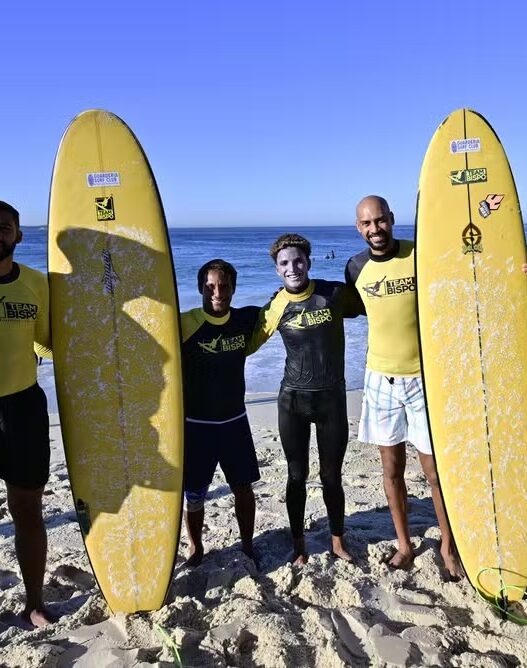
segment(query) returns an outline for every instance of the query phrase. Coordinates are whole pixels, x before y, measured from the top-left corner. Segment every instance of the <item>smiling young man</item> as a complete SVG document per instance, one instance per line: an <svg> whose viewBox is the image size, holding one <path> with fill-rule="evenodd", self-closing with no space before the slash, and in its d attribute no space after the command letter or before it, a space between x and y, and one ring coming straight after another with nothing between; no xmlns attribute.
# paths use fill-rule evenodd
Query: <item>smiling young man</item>
<svg viewBox="0 0 527 668"><path fill-rule="evenodd" d="M236 287L237 272L231 264L221 259L214 259L202 266L198 273L198 289L202 296L202 306L182 314L183 356L185 404L185 462L184 467L185 511L184 515L190 542L190 553L187 565L196 566L201 563L204 552L202 538L205 499L216 469L218 462L234 495L236 517L238 522L243 552L254 559L253 542L255 502L252 484L260 478L254 445L244 403L245 387L244 372L248 341L253 332L260 309L257 305L235 309L230 306Z"/></svg>
<svg viewBox="0 0 527 668"><path fill-rule="evenodd" d="M22 614L24 620L38 627L48 624L53 619L43 605L42 591L47 549L46 532L42 515L42 499L44 487L48 479L50 454L49 439L49 424L45 394L37 383L37 368L34 347L36 343L39 354L50 356L49 299L47 278L41 273L15 261L13 257L17 244L22 241L18 211L5 202L0 202L0 477L6 482L8 506L15 526L15 548L26 591L26 604Z"/></svg>
<svg viewBox="0 0 527 668"><path fill-rule="evenodd" d="M284 374L278 400L278 414L280 438L288 464L288 475L286 501L293 541L293 565L303 566L308 558L304 536L304 519L306 499L306 483L309 470L309 446L311 423L316 425L323 496L328 513L331 535L331 550L334 556L351 562L351 557L344 542L344 495L341 479L341 469L348 442L348 427L344 372L344 337L343 318L355 316L362 312L362 305L355 292L339 282L309 279L311 246L308 240L296 234L285 234L278 238L269 250L285 289L279 291L262 311L255 335L251 343L251 350L259 346L278 329L283 339L287 354Z"/></svg>
<svg viewBox="0 0 527 668"><path fill-rule="evenodd" d="M368 346L362 412L359 428L359 440L379 446L383 472L384 487L399 543L398 551L389 557L387 563L394 568L408 568L413 562L414 554L410 539L407 516L407 491L404 479L406 460L406 440L410 441L417 449L421 465L432 490L432 497L442 536L441 554L451 577L457 580L462 573L442 501L429 436L419 359L415 289L414 242L393 238L394 216L386 200L378 196L367 196L359 202L356 209L356 227L369 248L350 258L345 271L346 283L355 287L364 303L368 319Z"/></svg>

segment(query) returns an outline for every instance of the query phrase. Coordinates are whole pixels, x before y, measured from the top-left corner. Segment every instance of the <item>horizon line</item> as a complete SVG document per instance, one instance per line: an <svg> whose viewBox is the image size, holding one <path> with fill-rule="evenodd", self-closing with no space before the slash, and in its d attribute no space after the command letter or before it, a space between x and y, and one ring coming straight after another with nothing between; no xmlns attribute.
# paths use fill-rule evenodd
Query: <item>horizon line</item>
<svg viewBox="0 0 527 668"><path fill-rule="evenodd" d="M308 227L315 228L355 228L355 223L343 223L319 224L315 223L271 224L232 224L228 225L224 224L207 224L187 225L183 226L167 224L168 230L189 230L198 229L209 230L232 229L273 229L296 228L304 228ZM43 230L48 229L48 224L25 224L21 223L20 228L35 228ZM410 223L397 223L397 227L415 227L415 222Z"/></svg>

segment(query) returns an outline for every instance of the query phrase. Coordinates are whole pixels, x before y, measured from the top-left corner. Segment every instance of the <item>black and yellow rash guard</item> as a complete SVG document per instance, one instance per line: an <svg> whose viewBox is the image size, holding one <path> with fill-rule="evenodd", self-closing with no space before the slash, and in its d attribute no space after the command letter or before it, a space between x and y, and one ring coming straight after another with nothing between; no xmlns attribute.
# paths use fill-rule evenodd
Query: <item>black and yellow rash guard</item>
<svg viewBox="0 0 527 668"><path fill-rule="evenodd" d="M414 258L414 246L411 241L398 240L392 252L384 255L372 255L370 248L350 258L345 269L346 283L355 286L364 303L368 319L368 350L366 363L367 369L392 376L420 376L420 363L418 345L416 311L416 288Z"/></svg>
<svg viewBox="0 0 527 668"><path fill-rule="evenodd" d="M275 296L262 310L254 336L248 350L252 352L261 346L276 330L280 331L286 350L286 362L282 386L291 388L309 390L329 389L344 380L344 338L343 317L353 317L364 312L362 304L355 291L348 288L342 282L319 280L311 280L303 293L294 294L282 289Z"/></svg>
<svg viewBox="0 0 527 668"><path fill-rule="evenodd" d="M51 346L49 316L49 294L47 277L40 272L22 264L14 263L12 272L7 276L0 278L0 396L7 396L31 387L37 380L37 369L35 351L41 356L51 357Z"/></svg>
<svg viewBox="0 0 527 668"><path fill-rule="evenodd" d="M241 416L246 411L244 402L245 388L244 370L247 351L247 344L253 332L260 310L256 305L240 308L231 308L227 315L220 318L211 316L204 312L202 308L196 308L182 314L182 325L185 410L186 417L195 420L210 422L222 422Z"/></svg>

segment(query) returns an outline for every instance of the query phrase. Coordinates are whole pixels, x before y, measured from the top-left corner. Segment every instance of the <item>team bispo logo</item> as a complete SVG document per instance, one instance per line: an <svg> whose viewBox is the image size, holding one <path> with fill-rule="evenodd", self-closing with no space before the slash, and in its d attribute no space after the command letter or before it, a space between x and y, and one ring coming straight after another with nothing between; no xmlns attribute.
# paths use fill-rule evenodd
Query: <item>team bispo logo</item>
<svg viewBox="0 0 527 668"><path fill-rule="evenodd" d="M314 311L306 311L305 308L293 318L285 324L287 326L296 329L303 329L333 321L331 311L329 308L313 310Z"/></svg>
<svg viewBox="0 0 527 668"><path fill-rule="evenodd" d="M198 344L205 353L217 354L223 352L229 352L245 348L245 336L244 334L224 339L222 334L208 341L198 342Z"/></svg>
<svg viewBox="0 0 527 668"><path fill-rule="evenodd" d="M98 221L115 220L115 211L114 206L113 195L108 197L99 197L95 198L96 212Z"/></svg>
<svg viewBox="0 0 527 668"><path fill-rule="evenodd" d="M415 291L416 283L414 276L386 280L386 276L381 279L373 283L366 284L362 288L370 298L378 298L388 296L393 296Z"/></svg>
<svg viewBox="0 0 527 668"><path fill-rule="evenodd" d="M36 319L38 310L38 306L34 304L19 302L11 302L5 301L5 295L0 298L0 320L21 320Z"/></svg>
<svg viewBox="0 0 527 668"><path fill-rule="evenodd" d="M450 172L450 180L452 185L463 185L475 183L486 182L487 180L487 169L483 167L481 168L464 169Z"/></svg>

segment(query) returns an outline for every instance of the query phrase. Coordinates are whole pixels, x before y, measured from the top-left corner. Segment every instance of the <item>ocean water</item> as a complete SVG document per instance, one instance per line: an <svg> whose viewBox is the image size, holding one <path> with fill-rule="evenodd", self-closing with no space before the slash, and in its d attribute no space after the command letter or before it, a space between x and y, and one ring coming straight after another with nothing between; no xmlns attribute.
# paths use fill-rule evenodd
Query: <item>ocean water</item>
<svg viewBox="0 0 527 668"><path fill-rule="evenodd" d="M296 232L308 238L312 245L312 265L310 277L332 280L343 280L344 268L348 258L364 248L364 243L354 226L312 227L171 228L169 232L176 270L180 308L186 310L200 305L200 296L197 289L197 271L207 260L220 257L232 263L238 271L238 283L232 306L263 305L281 285L268 251L273 241L284 232ZM255 354L248 358L246 369L247 393L277 392L283 373L285 354L281 338L277 333ZM364 316L345 321L346 345L346 384L348 389L362 388L367 342L367 322ZM45 227L23 227L24 237L16 252L16 259L42 271L47 270L47 231ZM44 363L39 372L39 379L48 395L51 413L56 411L56 401L54 394L52 364ZM395 229L398 238L413 239L414 227L410 225L398 225ZM332 250L335 259L329 259Z"/></svg>

